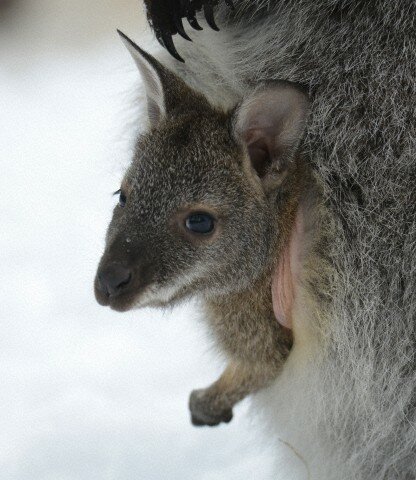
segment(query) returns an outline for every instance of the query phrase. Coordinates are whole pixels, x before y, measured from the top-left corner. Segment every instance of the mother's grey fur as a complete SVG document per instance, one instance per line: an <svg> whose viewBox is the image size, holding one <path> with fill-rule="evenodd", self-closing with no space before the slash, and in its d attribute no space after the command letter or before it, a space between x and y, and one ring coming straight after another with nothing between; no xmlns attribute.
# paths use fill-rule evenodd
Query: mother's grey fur
<svg viewBox="0 0 416 480"><path fill-rule="evenodd" d="M286 436L309 464L313 479L416 479L416 316L416 252L416 137L415 126L416 104L416 3L412 0L308 0L254 1L240 0L231 18L225 9L218 16L221 33L207 32L193 35L194 43L176 42L186 64L175 67L186 79L220 105L231 104L249 84L270 78L286 79L309 86L313 101L305 147L325 186L326 199L338 228L331 255L336 271L329 326L325 332L327 341L319 368L315 364L318 348L302 371L293 366L299 378L282 378L265 403L269 420L274 411L280 422L292 420L292 427L283 429ZM282 410L282 401L293 402Z"/></svg>

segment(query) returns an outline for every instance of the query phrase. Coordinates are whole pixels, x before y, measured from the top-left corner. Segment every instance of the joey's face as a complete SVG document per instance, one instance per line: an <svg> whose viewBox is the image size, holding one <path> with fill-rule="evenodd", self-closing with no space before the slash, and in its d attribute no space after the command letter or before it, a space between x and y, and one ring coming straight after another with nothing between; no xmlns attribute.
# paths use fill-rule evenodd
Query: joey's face
<svg viewBox="0 0 416 480"><path fill-rule="evenodd" d="M136 153L120 187L119 196L107 234L105 250L100 262L95 281L95 294L98 302L121 311L138 306L162 306L171 304L191 294L214 295L240 290L251 285L265 267L276 230L276 210L275 205L276 191L289 173L294 152L302 133L307 104L306 96L295 86L286 82L275 82L258 86L233 112L223 113L212 107L202 95L189 88L184 82L123 35L123 39L140 71L146 91L150 131L138 140Z"/></svg>
<svg viewBox="0 0 416 480"><path fill-rule="evenodd" d="M223 115L213 115L211 119L198 120L197 116L185 115L141 138L138 143L135 157L123 180L107 235L105 252L101 260L95 283L96 299L102 304L120 311L142 306L161 306L170 304L192 294L214 294L240 288L257 275L268 248L267 230L268 220L265 210L265 200L260 188L245 171L242 160L242 148L237 145L227 127L227 118Z"/></svg>

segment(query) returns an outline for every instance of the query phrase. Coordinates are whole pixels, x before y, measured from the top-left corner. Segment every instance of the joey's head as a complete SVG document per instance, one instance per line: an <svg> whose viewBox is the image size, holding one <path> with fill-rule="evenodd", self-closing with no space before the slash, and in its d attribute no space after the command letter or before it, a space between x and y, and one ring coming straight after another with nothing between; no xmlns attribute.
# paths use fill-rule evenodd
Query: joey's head
<svg viewBox="0 0 416 480"><path fill-rule="evenodd" d="M139 68L146 90L150 129L138 139L133 160L122 181L119 196L107 234L105 250L99 265L95 281L95 293L98 302L120 311L143 306L162 306L171 304L185 297L198 294L207 296L241 290L251 285L266 267L276 232L277 196L284 189L293 167L297 148L303 133L308 104L305 94L294 85L286 82L265 83L256 87L232 111L224 112L212 107L204 97L190 88L178 77L122 35L124 41Z"/></svg>

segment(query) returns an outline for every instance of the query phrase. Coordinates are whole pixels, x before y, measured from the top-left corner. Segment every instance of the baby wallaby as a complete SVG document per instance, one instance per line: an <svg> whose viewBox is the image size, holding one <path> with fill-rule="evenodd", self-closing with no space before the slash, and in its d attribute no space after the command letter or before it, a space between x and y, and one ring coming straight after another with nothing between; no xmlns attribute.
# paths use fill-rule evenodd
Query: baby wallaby
<svg viewBox="0 0 416 480"><path fill-rule="evenodd" d="M133 160L124 177L119 192L119 201L108 229L105 250L100 262L95 281L95 294L98 302L119 311L148 306L163 307L193 296L202 299L207 320L229 363L221 377L209 388L193 391L190 398L191 421L196 425L214 425L232 420L232 407L246 396L270 384L277 376L292 347L291 316L300 264L299 213L313 185L312 174L298 153L308 112L308 97L297 85L282 81L265 82L254 87L232 111L220 111L209 104L206 98L186 85L181 79L121 34L141 73L146 90L150 129L138 139Z"/></svg>

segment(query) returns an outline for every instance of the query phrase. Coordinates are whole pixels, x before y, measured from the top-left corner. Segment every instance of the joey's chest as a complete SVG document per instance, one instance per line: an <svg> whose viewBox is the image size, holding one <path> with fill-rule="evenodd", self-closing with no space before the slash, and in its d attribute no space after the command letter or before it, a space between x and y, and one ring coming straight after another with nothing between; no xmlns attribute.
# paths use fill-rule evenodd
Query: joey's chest
<svg viewBox="0 0 416 480"><path fill-rule="evenodd" d="M276 351L276 346L279 342L279 326L273 315L271 295L266 291L259 291L245 297L247 298L235 297L223 298L217 301L210 301L205 303L205 316L209 326L220 348L228 355L241 361L256 362L273 361Z"/></svg>

